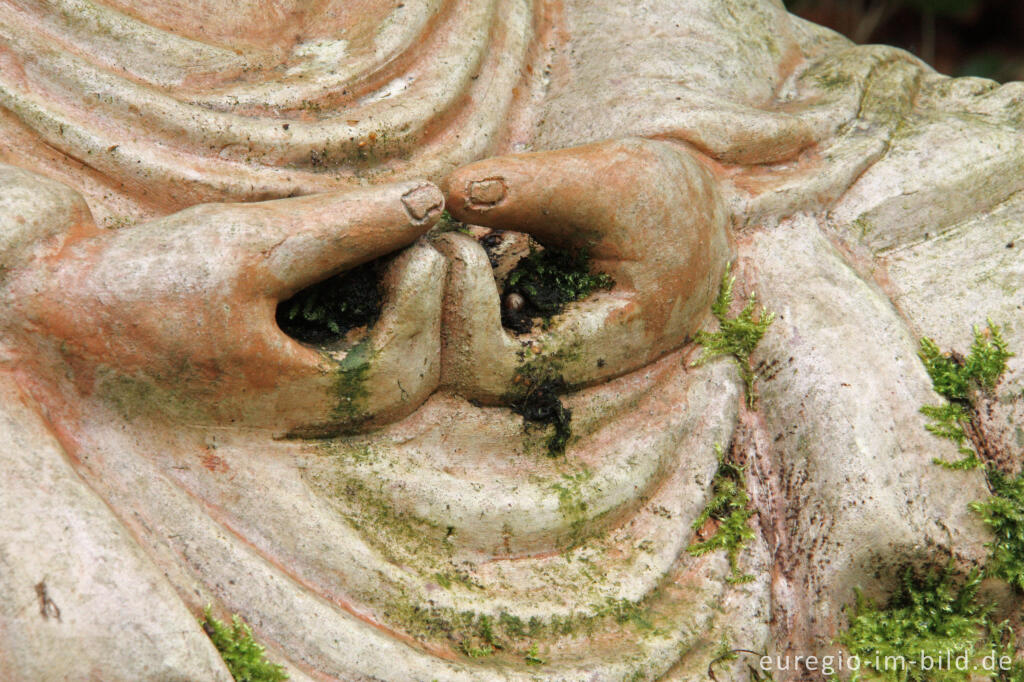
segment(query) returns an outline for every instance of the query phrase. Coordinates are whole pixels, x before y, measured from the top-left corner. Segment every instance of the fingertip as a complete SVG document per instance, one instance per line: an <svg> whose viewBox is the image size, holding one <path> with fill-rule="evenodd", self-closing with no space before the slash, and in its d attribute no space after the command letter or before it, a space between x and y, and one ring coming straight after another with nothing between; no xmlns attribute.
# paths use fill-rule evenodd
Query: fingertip
<svg viewBox="0 0 1024 682"><path fill-rule="evenodd" d="M445 208L445 197L439 188L433 184L428 182L414 184L401 195L401 202L412 224L418 226L433 225L438 220Z"/></svg>
<svg viewBox="0 0 1024 682"><path fill-rule="evenodd" d="M464 195L464 201L467 207L479 211L486 211L502 203L508 195L508 185L506 179L500 175L495 175L469 181L465 184Z"/></svg>
<svg viewBox="0 0 1024 682"><path fill-rule="evenodd" d="M475 219L485 215L495 209L507 205L513 182L509 176L509 169L494 163L491 159L469 165L454 172L449 178L446 184L449 212L457 219L471 222Z"/></svg>

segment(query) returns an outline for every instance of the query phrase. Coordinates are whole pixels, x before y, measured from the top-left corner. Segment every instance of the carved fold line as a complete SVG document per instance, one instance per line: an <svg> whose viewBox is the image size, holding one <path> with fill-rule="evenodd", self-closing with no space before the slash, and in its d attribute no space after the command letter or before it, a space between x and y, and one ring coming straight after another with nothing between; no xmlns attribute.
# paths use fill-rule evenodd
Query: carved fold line
<svg viewBox="0 0 1024 682"><path fill-rule="evenodd" d="M455 12L459 18L443 32L440 49L406 75L412 80L400 99L385 98L345 109L343 118L312 122L288 121L287 131L278 118L255 117L213 110L179 101L172 96L132 82L105 71L81 59L52 49L32 36L7 35L16 51L33 57L25 61L34 81L71 95L58 105L59 115L68 124L99 117L116 119L132 130L144 129L164 144L201 154L214 150L244 159L249 155L257 155L261 161L277 165L312 165L311 153L316 152L329 158L357 158L368 145L386 157L390 149L405 149L415 144L432 118L456 104L469 83L489 42L485 38L494 13L493 2L475 11ZM83 106L80 98L86 92L96 99ZM383 135L387 135L387 149L381 149L384 145Z"/></svg>
<svg viewBox="0 0 1024 682"><path fill-rule="evenodd" d="M251 60L233 51L186 38L146 24L126 14L87 0L55 0L45 3L38 0L1 0L4 25L0 27L25 36L36 35L47 46L95 63L108 70L118 72L135 81L162 88L173 87L194 76L197 70L208 73L233 73L239 71ZM183 54L188 54L191 60L179 69L174 67ZM116 54L130 53L131 57L114 59ZM175 75L168 77L167 71L176 71Z"/></svg>

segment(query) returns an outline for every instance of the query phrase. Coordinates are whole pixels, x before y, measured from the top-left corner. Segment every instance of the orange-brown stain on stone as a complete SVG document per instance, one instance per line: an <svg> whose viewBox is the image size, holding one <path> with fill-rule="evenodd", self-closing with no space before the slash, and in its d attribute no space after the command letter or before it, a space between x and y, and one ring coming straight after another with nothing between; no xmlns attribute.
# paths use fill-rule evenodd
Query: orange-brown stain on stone
<svg viewBox="0 0 1024 682"><path fill-rule="evenodd" d="M207 450L200 455L200 460L203 466L212 473L227 473L230 469L226 461L209 450Z"/></svg>

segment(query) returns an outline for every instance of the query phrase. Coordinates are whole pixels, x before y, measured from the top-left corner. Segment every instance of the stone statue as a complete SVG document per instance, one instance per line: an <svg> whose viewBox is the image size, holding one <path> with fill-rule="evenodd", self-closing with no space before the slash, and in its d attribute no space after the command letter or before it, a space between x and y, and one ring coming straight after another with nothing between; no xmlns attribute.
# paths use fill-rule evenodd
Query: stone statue
<svg viewBox="0 0 1024 682"><path fill-rule="evenodd" d="M808 654L832 648L855 587L884 597L905 563L982 562L989 533L966 505L987 495L983 474L935 467L932 458L957 459L957 446L926 431L919 407L939 401L916 351L923 335L945 348L968 348L973 323L1000 322L1011 349L1024 349L1023 85L943 77L896 48L860 46L787 14L779 0L547 0L261 1L0 0L0 440L3 523L0 527L0 679L231 680L198 620L204 609L241 616L293 680L703 679L723 647ZM584 253L615 282L524 331L505 329L498 272L503 265L480 236ZM376 319L325 340L301 341L282 332L280 305L324 280L369 266L383 301ZM710 309L730 263L739 289L778 315L755 352L758 400L747 404L743 380L728 360L697 365L696 331L713 327ZM756 536L738 556L739 582L724 551L692 556L693 524L708 503L722 448L744 462ZM1024 363L1014 357L982 424L992 448L1021 461ZM523 401L543 387L567 429L552 453L552 427L524 417ZM439 229L442 210L471 228Z"/></svg>

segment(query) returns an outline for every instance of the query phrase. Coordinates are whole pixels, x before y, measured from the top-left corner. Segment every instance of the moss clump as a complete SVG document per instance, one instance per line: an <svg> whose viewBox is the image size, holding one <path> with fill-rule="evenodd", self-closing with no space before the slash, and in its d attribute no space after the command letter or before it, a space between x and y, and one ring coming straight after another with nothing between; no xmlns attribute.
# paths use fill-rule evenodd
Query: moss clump
<svg viewBox="0 0 1024 682"><path fill-rule="evenodd" d="M511 407L514 412L522 416L526 423L543 427L554 427L546 442L546 451L549 457L563 456L572 433L571 425L572 411L564 406L559 396L566 388L564 382L559 378L547 378L537 382L532 382L523 394L512 402Z"/></svg>
<svg viewBox="0 0 1024 682"><path fill-rule="evenodd" d="M971 416L967 409L957 403L949 403L945 405L927 405L922 407L920 411L932 421L925 426L928 431L941 438L949 439L957 445L959 453L965 456L957 461L951 462L937 458L933 460L936 464L951 469L974 469L981 465L981 461L973 449L967 444L969 440L965 426L971 422Z"/></svg>
<svg viewBox="0 0 1024 682"><path fill-rule="evenodd" d="M730 317L729 313L733 300L733 286L736 278L730 275L731 266L727 266L724 272L719 294L710 309L719 323L720 330L716 332L698 331L694 340L704 348L702 354L691 366L698 366L713 358L723 355L731 356L737 365L745 385L748 405L752 406L756 400L754 385L756 376L750 364L750 355L763 337L775 317L774 313L767 312L758 306L755 295L751 294L745 306L736 317Z"/></svg>
<svg viewBox="0 0 1024 682"><path fill-rule="evenodd" d="M984 501L971 503L970 508L980 515L996 536L988 545L991 555L982 569L974 571L959 585L953 574L952 562L945 570L922 573L907 569L898 590L881 609L858 593L856 605L847 630L838 640L861 658L870 679L909 681L996 679L1012 682L1024 682L1024 661L1018 660L1014 632L1008 623L995 623L990 616L992 607L977 596L982 578L993 577L1004 580L1019 591L1024 590L1024 473L1014 478L997 469L995 461L984 461L968 444L970 434L981 437L973 421L979 394L994 389L1005 371L1007 358L1012 357L997 327L989 321L987 330L974 329L974 342L967 358L955 353L943 354L931 339L923 338L919 354L937 392L949 401L947 405L923 407L922 412L933 419L927 430L956 442L965 457L957 462L935 461L948 468L969 469L982 466L993 495ZM934 662L941 656L946 658L946 668L925 670L920 663L928 657ZM967 659L966 669L949 666L950 657ZM1010 661L1009 668L992 669L993 660ZM982 456L992 455L982 443Z"/></svg>
<svg viewBox="0 0 1024 682"><path fill-rule="evenodd" d="M125 215L112 215L104 217L103 221L104 227L110 230L118 230L130 227L137 223L137 219L131 216Z"/></svg>
<svg viewBox="0 0 1024 682"><path fill-rule="evenodd" d="M974 429L973 419L979 394L994 389L1005 372L1007 360L1013 356L1001 335L999 327L989 321L986 329L975 328L971 352L966 358L956 353L943 354L931 339L923 338L919 353L937 392L949 401L945 406L923 406L922 412L934 421L925 428L937 435L953 440L965 457L957 462L935 461L949 468L969 469L984 465L987 482L992 494L987 500L970 503L970 508L980 515L996 537L989 544L990 556L985 568L986 574L1004 580L1019 591L1024 591L1024 474L1012 477L997 469L993 462L983 462L974 449L968 446L968 432Z"/></svg>
<svg viewBox="0 0 1024 682"><path fill-rule="evenodd" d="M986 647L986 634L994 628L990 620L989 607L981 603L977 595L982 578L979 572L973 572L962 584L957 585L951 563L946 569L919 573L907 568L897 591L881 609L858 591L854 610L848 628L839 638L839 642L861 658L869 679L900 681L970 680L975 665L981 666L981 658L992 651ZM951 651L953 659L966 655L969 661L968 670L946 669L941 671L920 669L922 660L949 656Z"/></svg>
<svg viewBox="0 0 1024 682"><path fill-rule="evenodd" d="M379 316L381 308L381 296L378 284L379 261L364 264L304 289L291 298L279 304L276 313L277 324L288 335L303 343L316 344L328 344L342 339L348 331L360 327L373 325Z"/></svg>
<svg viewBox="0 0 1024 682"><path fill-rule="evenodd" d="M936 463L949 468L964 469L976 468L982 463L974 449L968 444L975 402L979 393L994 389L1006 369L1006 361L1013 356L1002 337L999 328L989 320L987 329L974 328L974 339L970 353L966 358L956 353L942 353L934 341L926 337L921 340L919 355L932 381L934 390L948 400L948 404L923 406L920 412L933 421L925 426L932 434L954 441L964 458L954 462L936 459Z"/></svg>
<svg viewBox="0 0 1024 682"><path fill-rule="evenodd" d="M995 537L993 541L987 544L990 550L990 556L985 568L987 574L1004 580L1011 585L1019 592L1024 591L1024 474L1013 478L991 468L987 473L988 482L993 494L985 501L971 503L970 508L979 514L992 531Z"/></svg>
<svg viewBox="0 0 1024 682"><path fill-rule="evenodd" d="M529 352L525 349L519 354L523 359L513 379L513 389L504 398L513 411L522 416L527 427L553 428L546 440L546 450L549 457L563 457L572 434L572 411L564 406L559 395L570 389L562 376L565 362L575 359L577 350L564 348L545 354L540 347L535 347L537 355L526 359Z"/></svg>
<svg viewBox="0 0 1024 682"><path fill-rule="evenodd" d="M933 382L936 392L951 400L968 400L972 390L978 388L993 390L1006 369L1006 361L1013 356L1001 335L1000 328L989 321L986 329L974 328L974 341L969 355L965 359L956 354L942 354L935 343L929 338L922 339L920 355Z"/></svg>
<svg viewBox="0 0 1024 682"><path fill-rule="evenodd" d="M531 250L530 254L522 258L508 275L502 294L503 301L513 294L522 296L524 303L519 309L503 305L502 324L517 333L527 333L532 329L534 318L548 318L562 312L567 304L584 299L595 291L603 289L611 289L615 283L612 277L605 273L591 274L590 269L590 260L585 250L570 252L549 248Z"/></svg>
<svg viewBox="0 0 1024 682"><path fill-rule="evenodd" d="M1018 638L1012 626L1007 622L992 624L988 627L988 645L1000 665L1007 657L1011 661L1008 667L1001 665L994 679L1004 682L1024 682L1024 659L1018 658Z"/></svg>
<svg viewBox="0 0 1024 682"><path fill-rule="evenodd" d="M721 549L727 551L731 572L728 582L738 583L751 581L754 576L740 573L737 564L738 553L747 542L755 536L747 522L755 513L748 508L749 500L745 487L743 467L729 461L723 454L720 446L716 445L720 463L712 483L712 497L708 504L692 525L693 531L700 531L709 520L713 519L719 522L712 536L708 539L691 544L686 550L693 556L698 556Z"/></svg>
<svg viewBox="0 0 1024 682"><path fill-rule="evenodd" d="M235 614L230 626L213 617L208 606L201 621L202 627L217 649L234 679L239 682L279 682L290 678L281 665L266 661L264 648L253 640L251 628Z"/></svg>
<svg viewBox="0 0 1024 682"><path fill-rule="evenodd" d="M546 663L546 660L540 656L539 649L537 644L533 644L524 655L524 658L527 663L531 665L542 665Z"/></svg>
<svg viewBox="0 0 1024 682"><path fill-rule="evenodd" d="M476 644L473 639L466 639L459 643L459 648L463 654L472 659L478 659L493 655L495 652L495 647L488 643Z"/></svg>

